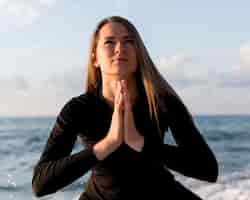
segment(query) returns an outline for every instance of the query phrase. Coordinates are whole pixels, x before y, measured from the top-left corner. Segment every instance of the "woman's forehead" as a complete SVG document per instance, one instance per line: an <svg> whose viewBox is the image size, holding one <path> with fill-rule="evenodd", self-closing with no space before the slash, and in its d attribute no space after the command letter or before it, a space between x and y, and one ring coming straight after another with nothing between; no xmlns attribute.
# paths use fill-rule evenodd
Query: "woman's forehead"
<svg viewBox="0 0 250 200"><path fill-rule="evenodd" d="M110 22L104 25L103 25L99 32L99 38L102 39L112 39L117 37L122 38L131 38L132 36L129 32L127 28L122 24L118 22Z"/></svg>

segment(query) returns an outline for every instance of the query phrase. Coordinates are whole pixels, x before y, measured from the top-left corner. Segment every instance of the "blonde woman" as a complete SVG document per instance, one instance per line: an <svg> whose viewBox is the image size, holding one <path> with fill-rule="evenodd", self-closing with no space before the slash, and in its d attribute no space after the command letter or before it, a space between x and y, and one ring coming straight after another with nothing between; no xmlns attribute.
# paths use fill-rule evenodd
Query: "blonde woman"
<svg viewBox="0 0 250 200"><path fill-rule="evenodd" d="M36 196L43 196L55 192L71 183L91 170L91 175L79 200L89 199L93 200L134 199L152 198L157 199L201 199L175 180L169 169L175 170L187 176L210 182L216 182L218 174L218 167L216 158L196 127L191 115L180 98L158 71L151 59L134 25L126 19L118 16L113 16L104 19L99 23L94 31L89 51L86 86L86 91L82 94L69 100L63 107L57 118L40 159L35 167L32 182L33 190ZM84 149L78 153L70 154L78 136L83 141ZM170 129L177 145L164 144L164 135Z"/></svg>

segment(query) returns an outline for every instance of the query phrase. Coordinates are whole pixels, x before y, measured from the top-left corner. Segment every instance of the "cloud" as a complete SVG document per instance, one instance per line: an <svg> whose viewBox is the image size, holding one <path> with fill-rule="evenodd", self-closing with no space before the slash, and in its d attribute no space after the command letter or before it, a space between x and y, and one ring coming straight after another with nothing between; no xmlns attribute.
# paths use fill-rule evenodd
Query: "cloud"
<svg viewBox="0 0 250 200"><path fill-rule="evenodd" d="M180 90L177 91L183 99L184 102L192 113L199 114L250 114L250 94L248 88L229 88L210 86L211 85L203 87L191 87Z"/></svg>
<svg viewBox="0 0 250 200"><path fill-rule="evenodd" d="M240 46L240 66L242 70L249 70L250 72L250 42L243 44Z"/></svg>
<svg viewBox="0 0 250 200"><path fill-rule="evenodd" d="M78 67L74 67L76 68L72 68L72 70L68 70L60 73L54 73L50 75L48 79L42 81L42 87L44 87L48 89L53 90L56 92L60 92L64 94L66 96L71 96L76 95L82 92L83 92L85 74L82 68Z"/></svg>
<svg viewBox="0 0 250 200"><path fill-rule="evenodd" d="M176 56L161 57L158 61L158 62L157 66L159 70L168 81L172 84L178 87L183 88L187 87L205 85L207 84L207 80L202 73L195 69L194 59L192 58L193 57L180 55L180 56L174 55Z"/></svg>
<svg viewBox="0 0 250 200"><path fill-rule="evenodd" d="M234 89L241 88L250 88L250 43L246 42L240 46L237 52L239 53L238 60L235 61L235 63L227 61L233 56L231 55L226 56L223 52L217 55L215 59L213 55L204 57L196 55L197 56L188 56L182 55L168 56L159 58L157 66L159 67L159 70L169 82L173 85L178 87L182 89L190 87L205 87L230 88ZM199 66L202 66L206 64L204 63L208 63L212 66L209 70L208 66L203 68ZM224 64L224 70L220 70L220 66ZM215 63L210 62L213 60Z"/></svg>
<svg viewBox="0 0 250 200"><path fill-rule="evenodd" d="M24 91L29 89L30 88L30 84L29 81L24 78L25 77L19 76L15 76L17 77L12 77L14 78L0 80L0 85L1 91L6 90L15 90Z"/></svg>
<svg viewBox="0 0 250 200"><path fill-rule="evenodd" d="M245 43L241 45L239 50L240 58L239 64L234 67L230 72L224 73L222 75L222 73L217 76L218 82L218 86L222 87L231 88L250 88L250 43Z"/></svg>
<svg viewBox="0 0 250 200"><path fill-rule="evenodd" d="M51 92L60 93L64 95L65 96L69 96L82 92L84 83L83 81L85 74L82 68L78 67L72 67L71 70L68 70L51 74L47 78L39 79L41 80L35 79L37 80L26 78L28 77L20 76L15 76L8 79L4 79L0 80L0 90L3 91L8 91L17 92L15 91L24 92L28 92L26 93L37 91L45 91L49 93Z"/></svg>
<svg viewBox="0 0 250 200"><path fill-rule="evenodd" d="M199 55L191 56L179 55L162 57L158 61L157 65L159 70L170 83L181 97L191 112L197 114L250 114L250 95L249 91L250 87L250 59L249 43L246 43L240 46L238 50L227 53L227 48L226 50L215 55L213 50L210 55L209 52L205 56ZM237 52L239 53L237 58Z"/></svg>
<svg viewBox="0 0 250 200"><path fill-rule="evenodd" d="M16 116L33 115L31 116L44 115L42 116L51 115L55 115L59 112L62 107L71 97L79 95L84 92L84 85L83 81L85 77L84 70L80 67L73 67L69 70L51 74L48 78L44 78L39 80L35 80L24 76L19 76L0 80L1 101L0 108L0 115Z"/></svg>
<svg viewBox="0 0 250 200"><path fill-rule="evenodd" d="M180 65L185 64L191 62L192 62L192 58L187 56L180 56L174 55L176 56L162 57L159 59L159 64L162 66L166 66L168 69L175 68Z"/></svg>
<svg viewBox="0 0 250 200"><path fill-rule="evenodd" d="M7 2L7 0L0 0L0 8L4 6Z"/></svg>
<svg viewBox="0 0 250 200"><path fill-rule="evenodd" d="M234 70L233 71L229 73L219 74L217 77L218 81L217 85L221 87L232 88L250 88L250 71Z"/></svg>
<svg viewBox="0 0 250 200"><path fill-rule="evenodd" d="M56 3L57 0L40 0L40 4L48 7L53 7Z"/></svg>
<svg viewBox="0 0 250 200"><path fill-rule="evenodd" d="M54 6L56 2L56 0L24 0L0 0L0 22L3 21L6 27L1 27L4 31L4 28L8 29L12 28L16 28L19 29L23 28L27 25L31 25L32 24L40 17L44 10L45 10Z"/></svg>

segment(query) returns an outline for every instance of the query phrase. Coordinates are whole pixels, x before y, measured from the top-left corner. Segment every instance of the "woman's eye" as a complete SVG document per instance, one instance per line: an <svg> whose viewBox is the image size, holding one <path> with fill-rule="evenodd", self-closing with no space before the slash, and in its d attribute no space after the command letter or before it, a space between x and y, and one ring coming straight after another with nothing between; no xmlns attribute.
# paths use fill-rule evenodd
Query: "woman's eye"
<svg viewBox="0 0 250 200"><path fill-rule="evenodd" d="M134 43L134 40L130 39L125 41L127 42L125 43Z"/></svg>
<svg viewBox="0 0 250 200"><path fill-rule="evenodd" d="M110 40L108 40L103 43L105 44L112 44L114 42Z"/></svg>
<svg viewBox="0 0 250 200"><path fill-rule="evenodd" d="M126 40L125 39L125 44L134 44L134 40L130 39Z"/></svg>

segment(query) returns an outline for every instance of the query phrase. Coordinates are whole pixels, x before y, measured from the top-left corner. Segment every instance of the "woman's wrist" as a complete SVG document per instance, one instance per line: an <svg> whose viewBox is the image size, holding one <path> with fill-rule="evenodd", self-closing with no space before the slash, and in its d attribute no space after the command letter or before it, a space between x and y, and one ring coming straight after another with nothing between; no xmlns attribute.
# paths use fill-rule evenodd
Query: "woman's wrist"
<svg viewBox="0 0 250 200"><path fill-rule="evenodd" d="M93 150L93 151L96 156L98 160L102 160L104 159L110 154L118 148L119 144L117 142L113 141L108 137L103 138L101 141L100 141L94 145Z"/></svg>
<svg viewBox="0 0 250 200"><path fill-rule="evenodd" d="M110 145L109 146L108 142L105 138L103 139L94 145L93 150L93 151L96 156L98 160L102 160L106 158L112 151L111 152Z"/></svg>

